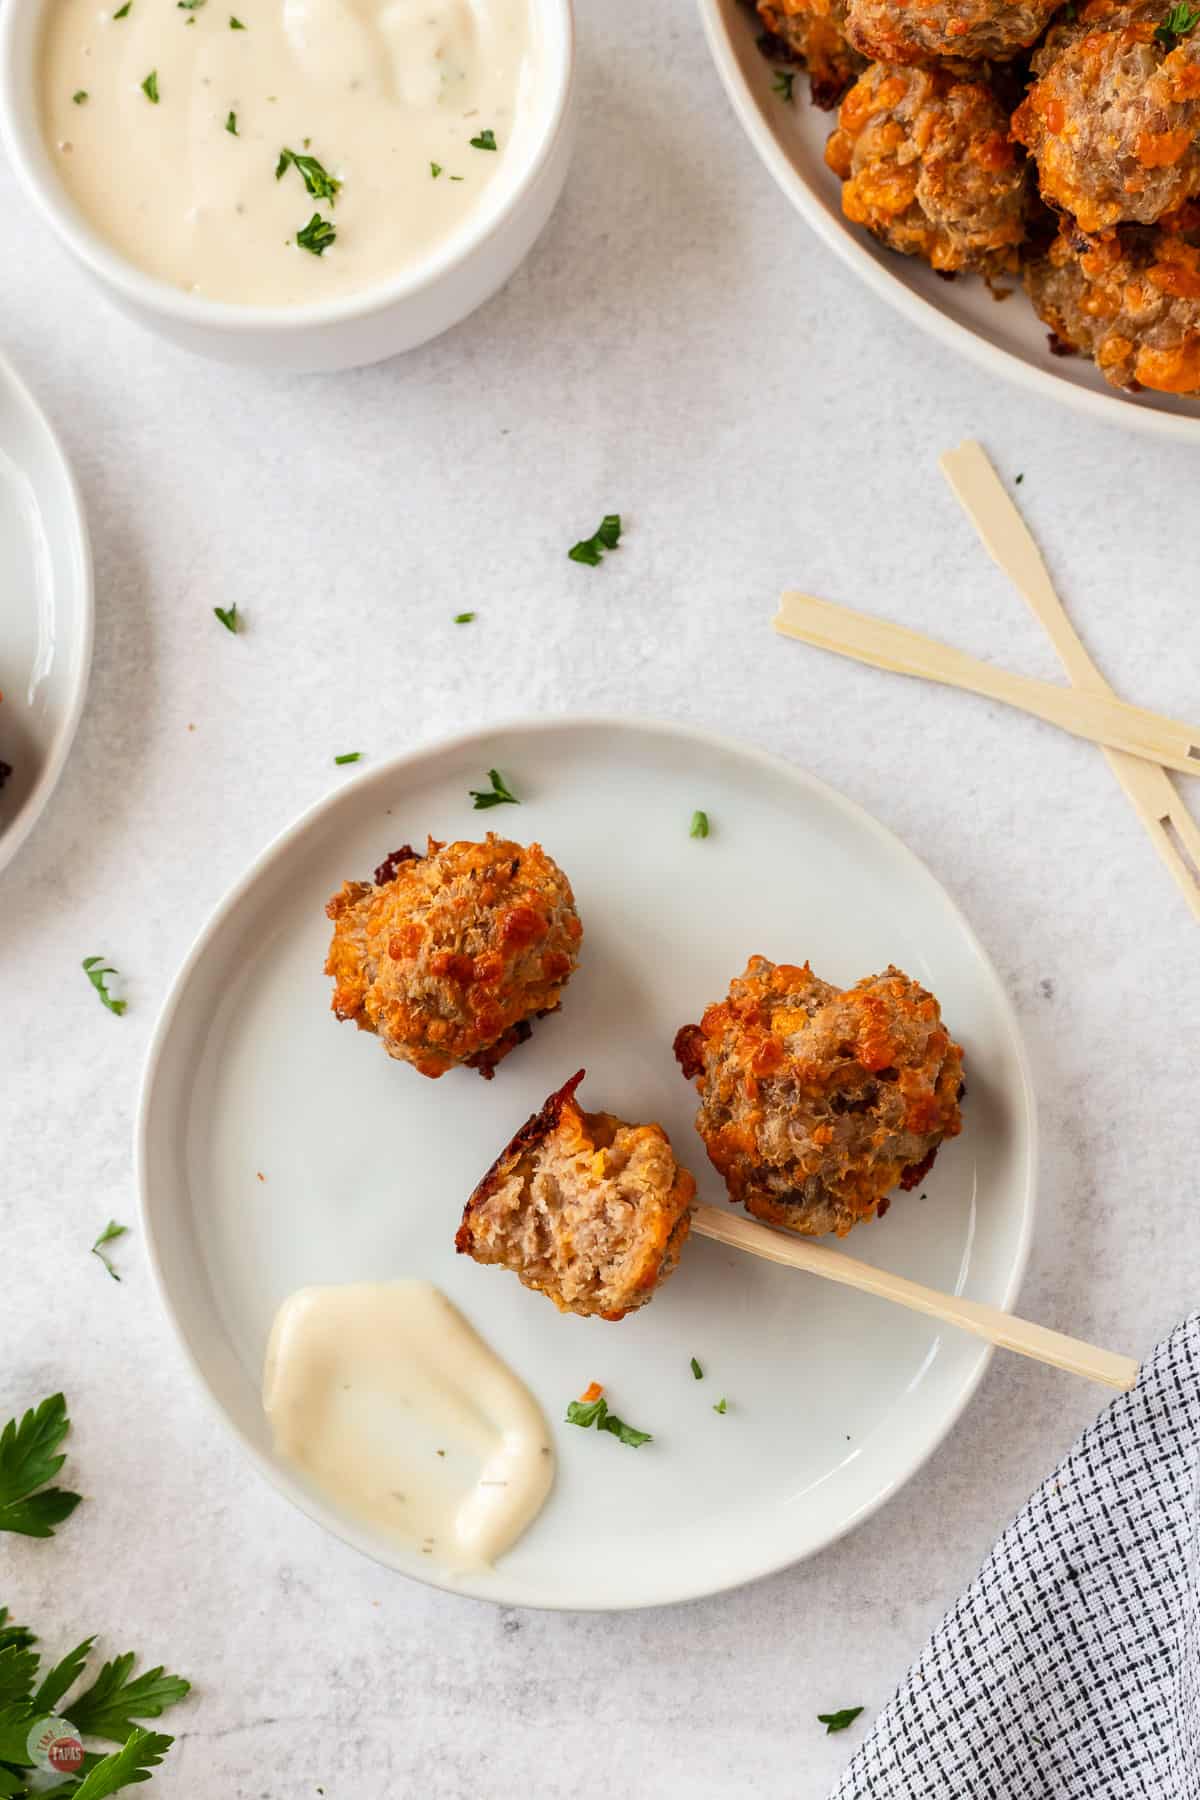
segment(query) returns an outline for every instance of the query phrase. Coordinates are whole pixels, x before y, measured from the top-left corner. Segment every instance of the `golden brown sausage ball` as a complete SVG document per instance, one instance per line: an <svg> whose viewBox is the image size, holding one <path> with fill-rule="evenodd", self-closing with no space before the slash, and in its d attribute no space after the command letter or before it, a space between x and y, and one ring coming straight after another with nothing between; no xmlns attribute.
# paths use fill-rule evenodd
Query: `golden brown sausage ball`
<svg viewBox="0 0 1200 1800"><path fill-rule="evenodd" d="M1025 236L1026 172L1010 140L1007 117L988 85L943 68L891 66L877 63L867 69L841 103L838 126L825 149L828 165L843 179L842 202L845 214L899 253L921 257L939 272L975 271L991 277L1016 268L1018 247Z"/></svg>
<svg viewBox="0 0 1200 1800"><path fill-rule="evenodd" d="M1054 28L1033 61L1038 78L1012 119L1014 134L1035 156L1042 195L1051 205L1072 215L1085 233L1103 232L1119 222L1153 223L1200 190L1200 34L1177 41L1163 30L1164 5L1158 0L1129 5L1110 0L1091 0L1075 21Z"/></svg>
<svg viewBox="0 0 1200 1800"><path fill-rule="evenodd" d="M936 999L894 966L843 991L817 978L808 966L776 965L757 955L730 985L728 999L707 1008L700 1024L681 1028L674 1049L685 1076L694 1078L702 1101L695 1121L711 1162L725 1179L730 1196L757 1217L807 1235L846 1234L856 1223L886 1211L890 1190L915 1186L931 1166L939 1144L961 1130L962 1051L945 1030Z"/></svg>
<svg viewBox="0 0 1200 1800"><path fill-rule="evenodd" d="M456 1249L483 1264L497 1264L515 1271L524 1285L549 1296L560 1310L615 1320L646 1303L674 1270L688 1232L696 1182L676 1163L667 1135L658 1124L630 1125L606 1113L583 1113L574 1096L585 1072L579 1071L522 1127L472 1194L456 1238Z"/></svg>
<svg viewBox="0 0 1200 1800"><path fill-rule="evenodd" d="M944 58L1009 60L1039 39L1058 6L1060 0L849 0L845 29L851 43L868 57L882 62L909 63Z"/></svg>
<svg viewBox="0 0 1200 1800"><path fill-rule="evenodd" d="M335 926L325 970L336 981L332 1007L338 1018L378 1035L387 1053L433 1079L462 1064L490 1079L498 1062L530 1034L532 1020L555 1010L576 963L582 931L568 878L537 843L527 847L489 833L485 842L460 841L446 846L430 838L424 857L405 845L377 869L374 884L348 881L325 909Z"/></svg>
<svg viewBox="0 0 1200 1800"><path fill-rule="evenodd" d="M845 0L758 0L758 11L768 35L762 47L771 56L800 62L807 70L813 103L821 109L831 110L864 67L864 59L848 43L844 34Z"/></svg>
<svg viewBox="0 0 1200 1800"><path fill-rule="evenodd" d="M1200 205L1188 205L1155 226L1122 227L1091 240L1064 229L1052 243L1046 255L1028 263L1024 278L1036 311L1053 332L1057 348L1070 348L1091 356L1112 385L1129 389L1141 387L1182 395L1200 394Z"/></svg>

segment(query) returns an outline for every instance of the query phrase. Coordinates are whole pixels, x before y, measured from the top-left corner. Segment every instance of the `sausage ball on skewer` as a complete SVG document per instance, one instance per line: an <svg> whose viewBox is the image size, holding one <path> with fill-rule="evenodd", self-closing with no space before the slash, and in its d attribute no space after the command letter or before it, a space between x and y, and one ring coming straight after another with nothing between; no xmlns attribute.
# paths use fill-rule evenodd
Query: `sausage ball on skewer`
<svg viewBox="0 0 1200 1800"><path fill-rule="evenodd" d="M711 1161L725 1179L730 1196L757 1217L807 1235L846 1234L856 1224L885 1211L893 1187L912 1188L925 1176L942 1141L961 1130L962 1054L945 1029L936 999L894 966L843 991L817 978L808 966L777 965L757 955L731 984L727 999L706 1009L700 1024L681 1028L674 1049L685 1076L695 1080L702 1101L695 1121Z"/></svg>
<svg viewBox="0 0 1200 1800"><path fill-rule="evenodd" d="M1054 28L1032 63L1038 78L1013 117L1013 132L1035 157L1042 195L1051 205L1073 216L1083 232L1102 232L1121 222L1153 223L1200 191L1200 34L1180 38L1164 26L1162 0L1120 4L1115 0L1091 0L1076 20Z"/></svg>
<svg viewBox="0 0 1200 1800"><path fill-rule="evenodd" d="M845 215L901 254L920 256L939 272L975 271L991 278L1016 268L1018 247L1025 237L1027 190L1024 163L1010 141L1006 114L987 84L943 68L899 67L876 63L869 67L842 101L838 125L826 147L826 162L843 179L842 202Z"/></svg>
<svg viewBox="0 0 1200 1800"><path fill-rule="evenodd" d="M914 0L848 0L845 29L850 42L867 57L884 62L907 63L954 59L991 59L999 62L1013 58L1041 37L1060 0Z"/></svg>
<svg viewBox="0 0 1200 1800"><path fill-rule="evenodd" d="M585 1072L579 1071L519 1131L471 1195L456 1240L456 1249L483 1264L497 1264L515 1271L524 1285L549 1296L560 1310L615 1320L646 1303L674 1270L688 1232L696 1182L676 1161L667 1135L658 1124L631 1125L607 1113L584 1113L574 1097Z"/></svg>
<svg viewBox="0 0 1200 1800"><path fill-rule="evenodd" d="M795 60L807 68L813 105L825 110L831 110L864 67L865 59L848 43L844 31L846 0L758 0L758 12L767 32L762 48L775 59Z"/></svg>
<svg viewBox="0 0 1200 1800"><path fill-rule="evenodd" d="M1036 311L1054 334L1055 348L1078 350L1092 357L1111 385L1127 389L1146 388L1183 395L1200 394L1200 205L1190 204L1151 227L1125 226L1091 239L1063 229L1043 256L1026 265L1025 282Z"/></svg>
<svg viewBox="0 0 1200 1800"><path fill-rule="evenodd" d="M558 1008L565 985L576 965L582 930L568 878L539 845L524 846L489 833L485 842L462 841L446 845L429 838L424 857L405 845L376 870L374 883L347 881L325 909L335 926L325 970L336 981L332 1007L338 1017L377 1035L388 1053L434 1079L455 1066L468 1065L490 1080L497 1063L530 1034L532 1021Z"/></svg>

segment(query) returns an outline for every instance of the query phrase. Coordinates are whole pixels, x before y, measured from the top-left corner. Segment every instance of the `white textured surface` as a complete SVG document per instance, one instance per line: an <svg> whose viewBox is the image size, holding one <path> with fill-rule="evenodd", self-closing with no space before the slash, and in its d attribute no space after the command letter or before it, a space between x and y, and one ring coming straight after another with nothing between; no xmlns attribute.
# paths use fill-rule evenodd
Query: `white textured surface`
<svg viewBox="0 0 1200 1800"><path fill-rule="evenodd" d="M773 638L767 619L785 582L879 611L1035 674L1056 672L1048 646L962 521L933 464L946 445L977 434L1010 476L1087 640L1125 695L1179 714L1197 713L1193 455L1091 425L982 377L885 313L804 231L744 145L709 69L688 0L663 0L640 20L585 0L581 23L582 141L562 209L525 270L482 315L408 360L346 378L260 379L185 361L100 309L0 171L8 241L0 276L4 344L63 428L89 507L99 576L97 654L90 703L59 795L0 887L0 1243L0 1418L61 1384L75 1416L69 1472L90 1498L52 1543L0 1547L0 1596L62 1648L93 1628L190 1673L198 1695L168 1723L184 1737L153 1790L188 1800L383 1796L767 1796L818 1800L852 1746L820 1735L816 1711L882 1700L1012 1513L1102 1401L1052 1372L998 1359L961 1428L892 1506L819 1560L737 1595L675 1611L611 1618L503 1614L403 1584L328 1540L251 1475L187 1383L131 1241L118 1288L86 1250L107 1217L132 1217L130 1135L139 1065L163 990L207 910L269 837L333 780L335 751L388 752L488 716L588 708L659 712L736 730L838 784L919 848L974 921L1021 1010L1043 1106L1042 1209L1023 1309L1063 1328L1142 1354L1195 1300L1195 927L1096 751L1006 711L841 663ZM563 551L611 508L626 515L626 546L600 570L571 566ZM129 1014L116 1020L99 1006L77 965L96 950L128 972ZM210 613L237 600L250 629L235 642Z"/></svg>

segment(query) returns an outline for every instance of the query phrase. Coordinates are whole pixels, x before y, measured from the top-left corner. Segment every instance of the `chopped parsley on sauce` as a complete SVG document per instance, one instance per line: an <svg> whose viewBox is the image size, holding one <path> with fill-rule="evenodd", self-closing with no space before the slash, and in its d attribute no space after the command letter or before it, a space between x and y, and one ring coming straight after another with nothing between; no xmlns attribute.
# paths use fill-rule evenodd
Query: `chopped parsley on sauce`
<svg viewBox="0 0 1200 1800"><path fill-rule="evenodd" d="M331 221L322 219L319 213L314 213L308 224L295 235L297 244L315 255L320 256L336 241L336 229Z"/></svg>
<svg viewBox="0 0 1200 1800"><path fill-rule="evenodd" d="M160 99L158 84L157 70L152 70L141 85L142 91L151 103L158 104Z"/></svg>

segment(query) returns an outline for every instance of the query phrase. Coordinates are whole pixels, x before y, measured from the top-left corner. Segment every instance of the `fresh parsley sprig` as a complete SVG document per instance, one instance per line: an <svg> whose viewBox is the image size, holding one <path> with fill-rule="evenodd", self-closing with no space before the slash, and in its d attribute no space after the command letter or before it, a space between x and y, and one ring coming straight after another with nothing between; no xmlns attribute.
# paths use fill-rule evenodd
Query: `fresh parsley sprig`
<svg viewBox="0 0 1200 1800"><path fill-rule="evenodd" d="M622 530L621 515L606 515L592 537L577 542L568 552L569 559L590 566L596 566L602 561L604 552L617 549Z"/></svg>
<svg viewBox="0 0 1200 1800"><path fill-rule="evenodd" d="M652 1440L652 1435L635 1429L609 1410L606 1400L602 1396L589 1401L575 1400L568 1404L565 1421L584 1428L594 1427L599 1431L608 1432L629 1447L638 1448Z"/></svg>
<svg viewBox="0 0 1200 1800"><path fill-rule="evenodd" d="M278 182L290 166L294 166L303 179L308 194L315 199L328 200L331 206L336 204L336 197L342 185L340 180L330 175L317 158L285 148L281 150L275 171L275 177Z"/></svg>
<svg viewBox="0 0 1200 1800"><path fill-rule="evenodd" d="M55 1794L69 1795L72 1800L102 1800L124 1788L151 1779L150 1771L159 1766L175 1740L170 1736L137 1728L132 1732L123 1747L94 1764L77 1787L58 1788L43 1796L43 1800L52 1800Z"/></svg>
<svg viewBox="0 0 1200 1800"><path fill-rule="evenodd" d="M53 1527L63 1522L80 1502L81 1496L71 1491L47 1486L65 1462L65 1453L54 1454L71 1426L62 1392L44 1399L36 1409L29 1409L20 1420L9 1420L0 1434L0 1530L43 1539L54 1535Z"/></svg>
<svg viewBox="0 0 1200 1800"><path fill-rule="evenodd" d="M517 797L508 787L501 773L493 768L488 771L491 791L468 790L475 810L485 810L501 804L521 804Z"/></svg>
<svg viewBox="0 0 1200 1800"><path fill-rule="evenodd" d="M101 1261L111 1278L119 1282L122 1278L102 1249L105 1245L118 1239L128 1232L128 1227L111 1219L91 1247L91 1253Z"/></svg>
<svg viewBox="0 0 1200 1800"><path fill-rule="evenodd" d="M861 1705L835 1711L829 1714L817 1715L818 1721L826 1726L826 1736L847 1729L865 1709Z"/></svg>
<svg viewBox="0 0 1200 1800"><path fill-rule="evenodd" d="M104 959L100 954L83 958L82 967L104 1006L111 1012L119 1016L125 1014L127 1002L123 999L114 999L107 990L106 977L120 973L114 967L104 965Z"/></svg>
<svg viewBox="0 0 1200 1800"><path fill-rule="evenodd" d="M1173 50L1183 38L1189 36L1200 22L1200 10L1196 9L1183 0L1168 10L1154 32L1155 41L1168 51Z"/></svg>

